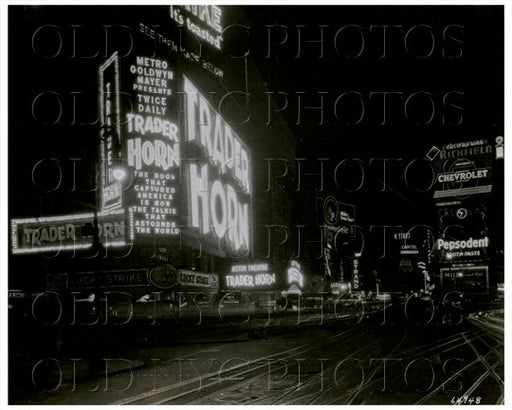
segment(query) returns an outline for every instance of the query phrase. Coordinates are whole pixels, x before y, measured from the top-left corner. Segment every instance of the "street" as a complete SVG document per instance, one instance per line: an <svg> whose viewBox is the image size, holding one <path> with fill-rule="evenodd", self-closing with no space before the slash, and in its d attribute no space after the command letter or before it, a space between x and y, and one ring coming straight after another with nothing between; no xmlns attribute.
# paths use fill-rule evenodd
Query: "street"
<svg viewBox="0 0 512 410"><path fill-rule="evenodd" d="M53 368L53 380L44 385L33 370L32 380L38 385L31 394L19 399L19 404L130 404L137 405L160 404L223 404L227 405L242 404L297 404L501 404L504 397L504 355L503 337L491 329L476 326L465 320L454 322L408 323L401 318L399 308L369 315L364 321L355 321L354 317L311 324L307 321L285 328L273 327L265 334L254 335L234 325L232 331L224 329L224 342L218 335L209 342L205 334L202 342L191 343L183 339L178 343L163 340L158 346L139 344L118 349L119 353L103 359L104 369L94 377L77 377L80 361L77 356L58 358L59 366ZM74 367L70 373L70 362Z"/></svg>

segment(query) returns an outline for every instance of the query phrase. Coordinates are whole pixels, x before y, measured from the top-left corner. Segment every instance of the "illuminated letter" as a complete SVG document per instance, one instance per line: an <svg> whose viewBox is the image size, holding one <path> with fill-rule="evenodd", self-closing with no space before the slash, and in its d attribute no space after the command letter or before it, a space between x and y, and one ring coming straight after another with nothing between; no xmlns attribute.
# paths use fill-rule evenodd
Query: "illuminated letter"
<svg viewBox="0 0 512 410"><path fill-rule="evenodd" d="M227 226L227 216L226 218L227 210L226 197L223 191L220 181L216 180L212 185L211 189L210 208L213 227L216 233L219 238L223 237ZM221 211L219 214L217 207L217 203L218 205L217 196L220 200Z"/></svg>
<svg viewBox="0 0 512 410"><path fill-rule="evenodd" d="M142 159L147 166L152 165L154 161L155 157L155 151L152 143L146 140L142 146Z"/></svg>
<svg viewBox="0 0 512 410"><path fill-rule="evenodd" d="M172 147L167 144L167 155L168 161L167 163L168 167L176 166L177 168L179 165L179 144L177 143Z"/></svg>
<svg viewBox="0 0 512 410"><path fill-rule="evenodd" d="M205 233L209 232L208 201L208 192L207 188L208 182L208 169L206 164L201 167L201 173L198 177L197 168L196 164L190 164L190 190L192 214L192 226L200 228L200 222L202 219L202 228L201 233ZM201 198L201 213L198 202L198 198Z"/></svg>
<svg viewBox="0 0 512 410"><path fill-rule="evenodd" d="M186 110L187 118L187 134L189 142L196 139L196 109L198 101L197 91L190 81L185 77L184 86L184 90L186 94L186 102L187 112Z"/></svg>
<svg viewBox="0 0 512 410"><path fill-rule="evenodd" d="M228 235L230 240L233 244L235 249L240 249L239 229L240 230L238 219L237 197L235 192L231 186L227 185L227 221L229 231Z"/></svg>
<svg viewBox="0 0 512 410"><path fill-rule="evenodd" d="M207 148L208 156L213 158L213 144L211 132L211 114L206 100L200 96L199 101L199 124L200 130L201 144Z"/></svg>
<svg viewBox="0 0 512 410"><path fill-rule="evenodd" d="M241 161L241 146L240 141L236 138L234 138L234 155L235 161L234 166L235 176L238 181L243 182L242 174Z"/></svg>
<svg viewBox="0 0 512 410"><path fill-rule="evenodd" d="M140 138L136 138L135 140L130 139L129 141L128 139L128 148L127 146L128 154L128 165L131 166L135 166L138 171L141 167L141 142Z"/></svg>
<svg viewBox="0 0 512 410"><path fill-rule="evenodd" d="M247 193L250 193L249 172L249 165L248 160L247 153L243 148L241 151L241 158L242 180L242 184L244 188L245 188Z"/></svg>
<svg viewBox="0 0 512 410"><path fill-rule="evenodd" d="M225 162L222 164L221 171L226 173L226 167L232 169L233 169L234 165L234 148L233 133L230 127L226 124L224 134L225 141L224 144L224 158Z"/></svg>
<svg viewBox="0 0 512 410"><path fill-rule="evenodd" d="M249 249L249 232L248 205L246 204L243 205L239 204L238 219L238 224L239 228L238 235L241 245L245 245L245 249Z"/></svg>
<svg viewBox="0 0 512 410"><path fill-rule="evenodd" d="M213 160L221 164L224 162L224 150L222 134L222 128L224 124L220 115L216 113L216 119L215 124L213 144Z"/></svg>
<svg viewBox="0 0 512 410"><path fill-rule="evenodd" d="M166 160L167 153L166 144L165 145L162 141L156 140L155 141L155 166L160 166L163 170L167 170L170 165L170 163L168 164Z"/></svg>

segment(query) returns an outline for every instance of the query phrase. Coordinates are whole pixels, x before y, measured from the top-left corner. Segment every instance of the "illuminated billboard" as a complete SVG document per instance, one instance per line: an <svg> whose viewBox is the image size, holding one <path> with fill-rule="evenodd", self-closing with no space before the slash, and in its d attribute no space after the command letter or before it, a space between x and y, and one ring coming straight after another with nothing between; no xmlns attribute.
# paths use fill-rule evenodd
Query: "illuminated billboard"
<svg viewBox="0 0 512 410"><path fill-rule="evenodd" d="M134 287L147 287L151 284L148 280L148 271L145 269L126 269L124 270L101 271L97 272L90 271L88 272L80 272L51 274L47 275L47 285L49 289L59 290L64 289L76 290L81 289L94 289L96 286L104 289Z"/></svg>
<svg viewBox="0 0 512 410"><path fill-rule="evenodd" d="M353 286L354 290L358 290L361 286L362 285L360 276L359 265L359 261L356 257L353 260L353 272L352 270L353 276L352 274Z"/></svg>
<svg viewBox="0 0 512 410"><path fill-rule="evenodd" d="M455 240L437 239L437 247L446 260L463 259L480 259L486 255L486 250L489 246L489 236L477 238L470 238L462 240Z"/></svg>
<svg viewBox="0 0 512 410"><path fill-rule="evenodd" d="M183 172L187 186L187 195L188 211L187 226L192 228L192 234L211 252L221 256L232 255L249 255L251 248L251 234L252 212L251 202L252 190L250 159L250 154L245 144L229 124L187 77L184 76L184 144L187 144L188 152L195 152L196 155L189 155L189 160Z"/></svg>
<svg viewBox="0 0 512 410"><path fill-rule="evenodd" d="M153 242L157 239L180 239L185 226L184 241L193 247L203 247L206 251L222 256L230 255L247 256L251 253L252 187L249 150L233 128L186 76L180 76L179 86L177 66L165 59L138 55L120 68L116 52L100 68L100 116L102 120L100 153L102 160L102 209L126 208L128 240L139 242ZM124 93L131 97L129 102L118 103L121 72ZM181 213L181 205L186 207L187 212ZM200 12L197 16L206 18L206 14ZM122 163L117 153L122 152ZM200 155L190 155L199 151Z"/></svg>
<svg viewBox="0 0 512 410"><path fill-rule="evenodd" d="M439 234L436 240L435 247L438 257L439 262L465 262L486 261L492 253L491 248L493 245L488 232L487 207L481 204L477 205L466 205L462 203L455 203L451 206L445 205L438 210L439 220Z"/></svg>
<svg viewBox="0 0 512 410"><path fill-rule="evenodd" d="M82 250L91 249L93 245L93 232L87 227L93 228L94 213L89 213L82 214L33 218L11 219L11 249L13 254L24 254ZM107 215L98 214L98 240L104 247L125 245L125 233L124 210L111 212Z"/></svg>
<svg viewBox="0 0 512 410"><path fill-rule="evenodd" d="M304 286L304 277L300 263L295 260L291 260L287 272L288 285L295 284L302 289Z"/></svg>
<svg viewBox="0 0 512 410"><path fill-rule="evenodd" d="M277 283L276 273L271 271L268 263L253 263L249 264L238 264L232 265L230 272L223 277L224 281L223 285L225 289L235 290L239 290L260 289L258 290L273 289Z"/></svg>
<svg viewBox="0 0 512 410"><path fill-rule="evenodd" d="M100 189L99 196L100 212L104 212L112 210L119 209L123 206L123 195L122 182L116 173L117 168L121 163L120 159L122 142L120 117L121 113L120 100L120 89L119 66L118 55L116 51L111 57L100 66L98 71L99 93L100 149L99 171Z"/></svg>
<svg viewBox="0 0 512 410"><path fill-rule="evenodd" d="M129 67L128 83L132 94L131 104L125 111L123 119L123 131L125 136L124 157L131 178L126 193L126 204L128 215L129 236L130 240L154 241L157 237L176 237L180 234L179 221L180 140L177 110L178 104L175 100L175 71L166 60L138 55Z"/></svg>
<svg viewBox="0 0 512 410"><path fill-rule="evenodd" d="M446 144L439 152L438 158L435 162L437 170L435 184L434 198L439 199L453 197L465 197L476 194L483 194L491 192L492 188L492 174L493 146L488 143L487 140L476 140L463 142Z"/></svg>
<svg viewBox="0 0 512 410"><path fill-rule="evenodd" d="M215 5L185 5L181 6L170 6L169 13L171 18L181 26L185 27L190 33L194 34L197 38L219 50L222 48L223 34L224 28L222 24L222 8Z"/></svg>
<svg viewBox="0 0 512 410"><path fill-rule="evenodd" d="M178 283L186 287L200 287L205 288L218 289L219 284L218 281L218 275L206 273L198 272L192 270L180 269L178 272Z"/></svg>
<svg viewBox="0 0 512 410"><path fill-rule="evenodd" d="M487 294L489 290L489 270L487 265L481 265L464 264L462 265L455 265L448 267L440 268L441 280L441 285L444 289L448 289L452 288L457 289L469 294Z"/></svg>
<svg viewBox="0 0 512 410"><path fill-rule="evenodd" d="M100 68L100 116L102 120L100 153L104 165L101 170L102 190L101 206L106 210L125 207L127 216L128 240L138 242L153 242L157 239L181 239L183 225L187 228L184 234L185 242L194 247L202 247L209 252L222 256L232 254L247 256L251 253L252 189L249 150L232 127L186 76L182 76L178 85L176 64L172 65L167 59L138 55L120 68L116 52ZM132 98L119 104L119 91L121 73L124 93ZM190 161L190 152L196 153L199 148L201 155ZM117 157L117 151L122 153L122 162ZM186 207L187 212L181 213L181 205ZM184 151L188 159L183 161Z"/></svg>

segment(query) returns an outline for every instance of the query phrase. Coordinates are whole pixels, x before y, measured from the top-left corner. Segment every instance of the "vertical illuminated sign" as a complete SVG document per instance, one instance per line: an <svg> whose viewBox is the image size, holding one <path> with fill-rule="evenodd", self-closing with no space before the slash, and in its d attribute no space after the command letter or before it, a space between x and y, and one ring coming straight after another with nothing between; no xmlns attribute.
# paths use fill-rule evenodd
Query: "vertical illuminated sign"
<svg viewBox="0 0 512 410"><path fill-rule="evenodd" d="M176 111L177 105L172 100L175 73L166 60L142 56L137 56L129 68L131 76L130 86L133 94L131 109L127 111L124 120L126 135L125 157L127 166L131 169L132 180L127 195L128 218L130 239L177 236L180 232L178 207L180 156L180 138Z"/></svg>
<svg viewBox="0 0 512 410"><path fill-rule="evenodd" d="M289 267L287 272L288 278L288 284L292 285L290 284L296 283L301 289L303 288L304 276L303 276L300 264L296 261L292 260Z"/></svg>
<svg viewBox="0 0 512 410"><path fill-rule="evenodd" d="M186 177L188 184L188 202L189 206L188 225L197 231L204 242L208 244L220 254L226 254L226 251L247 255L250 250L250 227L252 214L251 205L251 176L249 151L236 133L187 77L184 77L185 107L185 142L199 149L202 153L194 163L187 164Z"/></svg>
<svg viewBox="0 0 512 410"><path fill-rule="evenodd" d="M100 191L100 212L106 212L121 208L123 204L123 197L122 182L116 178L115 167L120 164L121 143L120 114L119 67L118 56L116 51L108 60L99 67L99 109L100 131L100 159L99 163Z"/></svg>
<svg viewBox="0 0 512 410"><path fill-rule="evenodd" d="M353 261L353 287L355 290L359 289L360 285L359 268L359 260L356 258L354 258Z"/></svg>

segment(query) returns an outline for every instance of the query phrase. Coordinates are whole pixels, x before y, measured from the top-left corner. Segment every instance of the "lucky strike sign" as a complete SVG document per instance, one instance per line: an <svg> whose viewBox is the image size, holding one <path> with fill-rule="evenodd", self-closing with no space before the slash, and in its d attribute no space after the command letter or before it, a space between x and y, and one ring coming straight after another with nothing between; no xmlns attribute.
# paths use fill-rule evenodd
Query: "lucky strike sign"
<svg viewBox="0 0 512 410"><path fill-rule="evenodd" d="M186 165L185 176L188 187L188 226L193 228L206 244L210 244L212 251L224 256L228 251L246 254L250 249L250 227L252 214L251 205L251 182L249 153L245 145L233 129L186 76L184 76L185 116L184 140L189 147L198 147L202 154Z"/></svg>

